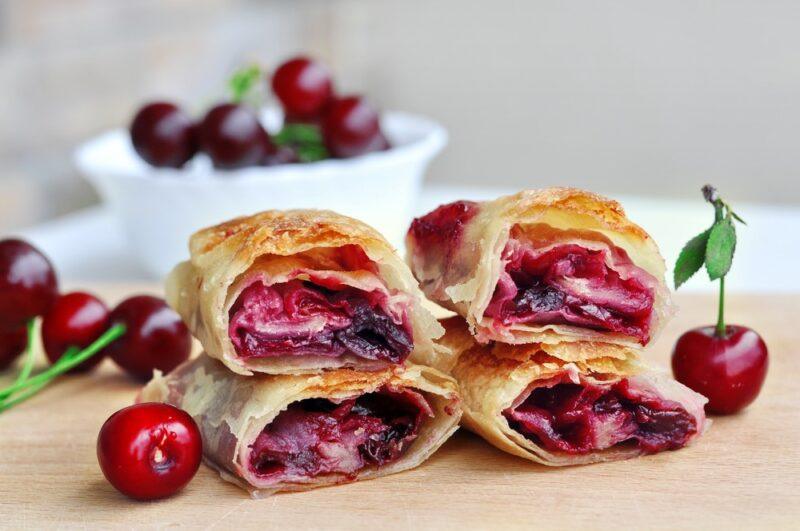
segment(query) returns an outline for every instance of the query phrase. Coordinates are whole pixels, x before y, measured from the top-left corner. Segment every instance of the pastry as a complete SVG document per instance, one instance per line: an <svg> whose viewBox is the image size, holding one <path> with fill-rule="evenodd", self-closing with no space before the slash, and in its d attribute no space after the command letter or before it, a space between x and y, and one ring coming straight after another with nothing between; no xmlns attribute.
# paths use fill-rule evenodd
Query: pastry
<svg viewBox="0 0 800 531"><path fill-rule="evenodd" d="M199 231L190 238L191 260L178 265L167 279L167 299L171 306L179 313L210 356L219 359L236 373L300 374L327 369L349 367L361 370L378 370L410 360L427 365L440 354L433 340L444 332L433 316L421 306L422 294L408 268L382 236L362 222L327 210L270 211L236 219Z"/></svg>
<svg viewBox="0 0 800 531"><path fill-rule="evenodd" d="M705 398L662 373L641 365L633 351L623 346L606 343L573 342L514 345L495 343L482 346L473 340L462 318L454 317L444 321L447 332L442 341L458 355L450 370L460 386L464 411L462 424L501 450L546 465L573 465L623 459L680 448L693 442L702 434L708 424L704 412Z"/></svg>
<svg viewBox="0 0 800 531"><path fill-rule="evenodd" d="M431 368L410 364L369 372L360 372L348 369L334 369L308 376L286 375L264 375L244 376L233 373L217 360L203 355L183 364L166 376L156 375L139 395L139 402L167 402L188 412L196 420L202 435L205 460L225 478L256 494L301 490L387 475L418 466L451 436L458 427L461 411L455 383L451 378Z"/></svg>
<svg viewBox="0 0 800 531"><path fill-rule="evenodd" d="M408 260L427 297L465 317L479 342L500 341L506 343L555 343L565 341L600 341L635 347L648 345L670 312L669 293L664 280L665 265L656 245L647 233L629 220L618 203L589 192L567 188L551 188L520 193L485 202L460 201L443 206L413 221L407 236Z"/></svg>

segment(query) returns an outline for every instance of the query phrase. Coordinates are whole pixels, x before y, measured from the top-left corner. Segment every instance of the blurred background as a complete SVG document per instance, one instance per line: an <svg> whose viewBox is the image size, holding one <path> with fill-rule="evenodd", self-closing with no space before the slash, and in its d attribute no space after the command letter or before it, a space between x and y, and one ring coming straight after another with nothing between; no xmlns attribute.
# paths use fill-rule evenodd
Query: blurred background
<svg viewBox="0 0 800 531"><path fill-rule="evenodd" d="M98 0L1 0L0 11L0 231L18 230L93 204L98 198L72 166L72 151L80 142L109 128L127 124L139 103L152 98L176 99L198 112L223 94L225 79L238 65L255 60L270 67L301 51L328 63L341 91L361 91L382 108L418 112L440 121L450 131L450 144L429 170L428 181L435 187L495 187L511 190L557 184L585 187L616 196L645 198L636 208L644 215L660 200L662 218L679 215L685 199L703 209L698 188L707 181L715 183L732 203L751 203L774 222L797 221L800 204L800 60L800 4L791 1L721 0L659 2L622 0L612 2L407 0L145 0L118 2ZM704 226L688 227L674 238L683 242Z"/></svg>

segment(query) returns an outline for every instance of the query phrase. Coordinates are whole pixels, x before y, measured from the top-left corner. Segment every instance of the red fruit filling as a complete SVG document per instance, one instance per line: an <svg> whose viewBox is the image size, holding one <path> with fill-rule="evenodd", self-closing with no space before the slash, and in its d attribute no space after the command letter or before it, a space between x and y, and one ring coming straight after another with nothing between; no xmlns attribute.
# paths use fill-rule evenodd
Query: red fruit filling
<svg viewBox="0 0 800 531"><path fill-rule="evenodd" d="M261 282L254 282L242 292L230 311L229 334L238 355L245 358L259 358L290 355L309 355L337 357L349 352L364 359L402 363L414 348L411 329L406 316L390 316L384 309L388 295L379 291L366 292L352 287L329 282L329 287L295 279L284 283L268 286Z"/></svg>
<svg viewBox="0 0 800 531"><path fill-rule="evenodd" d="M504 415L512 428L548 451L581 454L605 449L621 443L634 444L645 453L653 453L683 447L697 430L696 419L679 403L640 392L633 388L627 379L610 385L580 384L561 382L551 386L534 388L519 404L504 411Z"/></svg>
<svg viewBox="0 0 800 531"><path fill-rule="evenodd" d="M319 476L323 474L338 473L352 476L366 466L380 467L397 460L417 436L423 418L434 416L423 395L409 390L399 391L383 388L337 404L325 399L309 399L294 403L276 417L262 432L251 446L250 465L257 475L288 479Z"/></svg>
<svg viewBox="0 0 800 531"><path fill-rule="evenodd" d="M568 324L598 330L610 331L636 337L641 344L646 344L650 337L650 325L654 300L653 280L649 274L632 264L625 251L619 248L589 249L577 244L564 244L551 246L543 250L537 250L531 245L511 238L501 257L506 264L484 315L494 318L504 325L518 323L545 324Z"/></svg>
<svg viewBox="0 0 800 531"><path fill-rule="evenodd" d="M470 201L459 201L443 205L422 217L414 219L408 232L414 239L416 247L429 252L434 249L439 249L444 255L440 257L444 265L450 264L455 251L459 246L464 227L478 212L480 204Z"/></svg>

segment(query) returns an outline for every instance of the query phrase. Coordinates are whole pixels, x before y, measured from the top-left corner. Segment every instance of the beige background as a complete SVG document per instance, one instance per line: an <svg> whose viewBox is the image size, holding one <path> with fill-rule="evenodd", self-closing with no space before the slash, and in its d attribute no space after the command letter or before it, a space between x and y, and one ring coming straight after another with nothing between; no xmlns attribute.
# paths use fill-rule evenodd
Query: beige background
<svg viewBox="0 0 800 531"><path fill-rule="evenodd" d="M96 197L71 169L70 152L78 142L107 128L126 123L141 100L157 96L176 98L197 112L220 95L226 75L243 60L256 59L272 65L296 51L307 50L332 65L342 91L361 90L382 106L426 113L443 122L451 132L451 145L431 169L430 180L466 184L500 184L520 188L554 183L583 186L615 194L696 198L697 187L707 180L716 182L732 200L800 204L798 145L800 141L800 4L788 1L562 1L354 0L139 0L0 0L0 230L18 227L92 203Z"/></svg>

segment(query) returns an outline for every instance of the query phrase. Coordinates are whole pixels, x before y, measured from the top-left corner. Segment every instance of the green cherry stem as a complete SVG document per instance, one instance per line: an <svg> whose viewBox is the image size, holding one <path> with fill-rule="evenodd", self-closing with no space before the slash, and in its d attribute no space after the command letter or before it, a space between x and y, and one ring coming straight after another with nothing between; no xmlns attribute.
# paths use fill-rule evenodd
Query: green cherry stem
<svg viewBox="0 0 800 531"><path fill-rule="evenodd" d="M28 398L45 386L56 377L81 363L97 353L124 334L126 330L124 325L118 324L108 330L87 348L76 353L72 350L68 351L60 360L49 368L35 376L16 382L7 388L0 390L0 412L23 400ZM9 398L22 389L26 390L18 396L10 400Z"/></svg>
<svg viewBox="0 0 800 531"><path fill-rule="evenodd" d="M715 333L715 336L719 338L724 338L726 334L726 328L724 320L724 310L725 288L725 276L721 276L719 280L720 286L718 304L718 316Z"/></svg>

